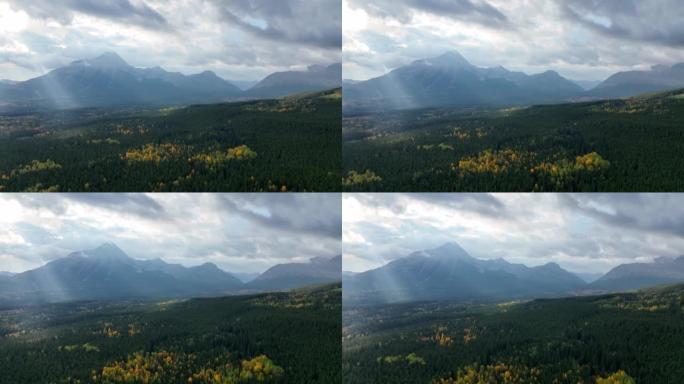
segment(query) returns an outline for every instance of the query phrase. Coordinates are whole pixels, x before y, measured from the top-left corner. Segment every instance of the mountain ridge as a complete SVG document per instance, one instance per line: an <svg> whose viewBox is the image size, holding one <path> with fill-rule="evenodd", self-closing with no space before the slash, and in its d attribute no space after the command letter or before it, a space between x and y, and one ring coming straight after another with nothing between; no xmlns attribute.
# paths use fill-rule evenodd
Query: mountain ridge
<svg viewBox="0 0 684 384"><path fill-rule="evenodd" d="M478 259L471 256L456 243L448 243L436 248L412 253L405 257L396 259L381 267L361 273L345 276L343 282L348 290L342 294L352 301L377 300L391 302L426 300L494 298L498 299L514 298L555 296L583 288L585 283L575 275L561 268L558 264L550 263L535 267L528 267L522 264L510 263L503 259Z"/></svg>
<svg viewBox="0 0 684 384"><path fill-rule="evenodd" d="M5 109L13 107L24 109L72 109L76 108L151 105L196 104L267 98L277 98L307 91L321 91L341 86L341 68L339 81L330 78L330 73L316 70L317 76L313 76L308 72L300 72L294 71L273 73L246 91L210 71L204 71L196 74L186 75L179 72L169 72L158 66L147 68L138 68L130 65L115 52L108 52L93 58L76 60L65 66L54 69L43 75L20 82L0 82L0 103L5 104ZM268 86L268 78L279 79L277 89ZM325 68L331 68L342 64L333 64ZM251 91L256 86L258 91Z"/></svg>
<svg viewBox="0 0 684 384"><path fill-rule="evenodd" d="M297 264L297 269L308 271L306 275L299 274L295 280L290 279L287 285L283 285L281 281L264 278L269 284L246 284L231 273L221 269L213 263L207 262L197 266L187 267L180 264L168 263L161 259L134 259L129 256L115 244L109 242L92 249L72 252L64 257L54 259L40 267L11 275L0 275L0 303L30 303L59 302L85 300L108 300L128 298L143 298L150 299L221 296L249 292L261 292L292 289L340 281L342 276L332 276L328 270L317 274L319 265L326 265L336 258L315 261L308 264L302 263ZM270 270L282 269L290 263L274 265Z"/></svg>
<svg viewBox="0 0 684 384"><path fill-rule="evenodd" d="M620 264L604 274L569 272L553 261L531 267L521 264L511 263L502 258L490 259L480 259L473 257L456 243L451 242L432 249L412 252L406 256L395 259L380 267L358 273L343 273L343 282L345 286L344 297L352 303L401 302L428 300L519 299L571 296L630 291L656 286L684 283L684 255L676 258L660 257L648 263L630 263Z"/></svg>
<svg viewBox="0 0 684 384"><path fill-rule="evenodd" d="M489 106L512 106L546 104L637 96L646 93L671 90L684 87L684 63L668 66L658 65L652 67L650 71L634 71L618 72L602 81L572 81L551 70L529 75L518 71L510 71L502 66L478 67L473 65L457 51L448 51L440 56L416 60L407 65L397 67L382 75L363 81L344 80L345 99L342 104L348 113L427 108Z"/></svg>

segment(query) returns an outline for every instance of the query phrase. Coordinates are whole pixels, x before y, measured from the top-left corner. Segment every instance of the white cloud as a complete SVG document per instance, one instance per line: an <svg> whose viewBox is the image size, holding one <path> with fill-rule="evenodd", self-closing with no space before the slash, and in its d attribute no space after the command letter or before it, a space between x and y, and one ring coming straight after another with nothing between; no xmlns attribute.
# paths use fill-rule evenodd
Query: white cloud
<svg viewBox="0 0 684 384"><path fill-rule="evenodd" d="M189 74L212 70L224 78L232 80L258 80L275 71L303 69L312 64L328 64L341 61L341 13L340 0L318 0L314 3L301 0L279 0L277 6L269 0L253 0L237 2L228 2L209 0L124 0L113 2L86 0L47 1L39 0L0 0L0 77L15 80L25 80L79 59L95 57L106 51L115 51L132 65L140 67L150 67L159 65L168 70ZM249 20L261 23L257 29L248 29Z"/></svg>
<svg viewBox="0 0 684 384"><path fill-rule="evenodd" d="M553 261L572 271L581 272L604 272L617 265L628 262L648 261L660 256L673 257L684 254L684 195L640 194L460 194L363 194L345 195L343 199L343 229L344 269L356 272L379 266L415 251L437 247L448 241L454 241L460 244L475 257L484 258L502 257L512 262L524 263L531 266Z"/></svg>
<svg viewBox="0 0 684 384"><path fill-rule="evenodd" d="M647 68L654 64L671 64L684 61L684 30L681 26L682 8L676 0L625 1L623 5L608 6L619 2L520 0L455 0L448 2L438 2L418 0L378 0L371 2L360 0L343 0L344 22L344 43L343 50L345 79L365 79L381 75L392 69L422 58L437 56L448 50L457 50L475 65L490 66L502 65L508 69L536 73L552 69L571 79L584 80L601 80L618 71ZM576 12L584 18L573 17L571 12Z"/></svg>
<svg viewBox="0 0 684 384"><path fill-rule="evenodd" d="M300 262L319 256L327 257L341 254L340 227L341 215L339 194L285 195L253 194L4 194L0 196L0 247L1 260L0 269L15 272L37 267L52 259L62 257L73 251L93 248L107 241L115 242L132 257L146 259L159 257L167 261L189 265L197 265L209 261L228 271L239 272L260 272L277 263ZM258 218L252 214L256 211L263 213Z"/></svg>

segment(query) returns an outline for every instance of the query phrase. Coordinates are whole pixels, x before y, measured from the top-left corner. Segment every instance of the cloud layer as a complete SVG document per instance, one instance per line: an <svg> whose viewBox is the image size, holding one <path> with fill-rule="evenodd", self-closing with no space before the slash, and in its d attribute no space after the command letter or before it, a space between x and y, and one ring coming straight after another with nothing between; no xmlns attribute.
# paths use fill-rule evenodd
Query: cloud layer
<svg viewBox="0 0 684 384"><path fill-rule="evenodd" d="M107 241L113 241L132 257L146 259L159 257L168 262L179 263L189 266L211 261L229 272L261 272L275 264L289 262L304 262L313 257L338 255L341 251L341 197L337 194L78 194L3 194L0 200L0 270L19 272L37 267L55 258L63 257L73 251L93 248Z"/></svg>
<svg viewBox="0 0 684 384"><path fill-rule="evenodd" d="M315 1L295 0L239 0L231 1L209 0L68 0L60 1L38 0L0 0L0 77L15 80L25 80L75 60L94 57L105 51L116 51L133 66L148 67L159 65L168 70L178 71L188 74L211 70L230 80L258 80L275 71L303 69L312 64L327 64L341 61L341 0L319 0Z"/></svg>
<svg viewBox="0 0 684 384"><path fill-rule="evenodd" d="M618 71L648 68L652 65L684 62L684 24L680 22L684 16L684 7L676 0L401 0L382 0L369 2L361 0L343 0L343 35L344 78L364 79L376 76L417 59L436 56L448 50L458 50L475 65L486 66L502 65L509 69L535 73L553 69L572 79L581 80L601 80Z"/></svg>
<svg viewBox="0 0 684 384"><path fill-rule="evenodd" d="M573 272L602 273L619 264L631 262L647 262L659 257L673 257L684 255L684 195L676 194L460 194L367 194L345 195L343 199L343 249L345 270L361 271L377 267L414 251L433 248L454 240L476 257L485 259L502 257L510 261L523 263L532 266L553 261Z"/></svg>

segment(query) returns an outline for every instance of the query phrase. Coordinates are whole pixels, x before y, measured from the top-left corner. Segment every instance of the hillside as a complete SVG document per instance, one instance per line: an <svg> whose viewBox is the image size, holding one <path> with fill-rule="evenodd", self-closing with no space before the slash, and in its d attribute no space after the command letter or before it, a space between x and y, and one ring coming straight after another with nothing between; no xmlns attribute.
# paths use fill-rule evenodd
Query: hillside
<svg viewBox="0 0 684 384"><path fill-rule="evenodd" d="M684 89L628 99L502 109L470 108L428 109L348 116L343 119L343 190L348 191L489 191L563 191L567 192L618 191L684 191L684 164L680 155L684 134Z"/></svg>
<svg viewBox="0 0 684 384"><path fill-rule="evenodd" d="M611 295L489 304L442 302L429 302L361 307L345 307L343 314L343 378L347 383L460 383L483 382L544 383L656 383L677 382L684 372L679 362L684 358L684 285Z"/></svg>
<svg viewBox="0 0 684 384"><path fill-rule="evenodd" d="M126 108L82 109L69 111L0 115L0 191L61 191L65 192L126 191L243 191L339 191L341 95L339 89L274 100L187 106L182 108Z"/></svg>
<svg viewBox="0 0 684 384"><path fill-rule="evenodd" d="M14 384L75 382L90 383L124 383L148 381L158 383L215 383L217 375L222 383L248 382L249 375L263 374L265 382L340 383L341 286L337 284L319 288L280 293L180 301L96 301L4 309L0 309L0 368L0 383Z"/></svg>

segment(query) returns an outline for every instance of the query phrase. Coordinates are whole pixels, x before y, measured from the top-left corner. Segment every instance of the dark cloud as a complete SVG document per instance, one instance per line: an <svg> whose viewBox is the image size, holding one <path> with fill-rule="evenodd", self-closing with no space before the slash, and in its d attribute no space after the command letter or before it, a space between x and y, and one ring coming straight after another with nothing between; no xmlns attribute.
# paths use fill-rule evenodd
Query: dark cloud
<svg viewBox="0 0 684 384"><path fill-rule="evenodd" d="M341 48L342 41L341 20L341 5L340 0L319 0L315 1L301 0L241 0L228 2L222 1L215 1L214 3L226 21L239 27L247 33L263 39L281 42L310 45L325 48Z"/></svg>
<svg viewBox="0 0 684 384"><path fill-rule="evenodd" d="M566 208L574 212L586 214L597 219L606 224L639 231L659 232L684 237L684 205L682 205L682 195L674 194L647 194L625 193L623 194L572 194L561 194L559 198Z"/></svg>
<svg viewBox="0 0 684 384"><path fill-rule="evenodd" d="M341 206L341 198L339 194L221 194L220 198L228 212L238 214L259 225L283 231L289 231L327 237L336 239L340 238L342 229Z"/></svg>
<svg viewBox="0 0 684 384"><path fill-rule="evenodd" d="M413 193L409 195L411 201L420 201L450 209L455 209L477 213L488 216L503 217L507 215L507 211L506 206L499 201L494 195L481 193L459 193L455 194L445 193ZM370 194L360 194L355 197L365 205L376 207L383 207L389 209L396 214L404 213L409 203L404 194L384 194L380 195Z"/></svg>
<svg viewBox="0 0 684 384"><path fill-rule="evenodd" d="M132 214L144 217L153 220L168 219L166 209L156 201L147 195L141 194L107 193L73 193L65 196L68 200L107 209L115 212Z"/></svg>
<svg viewBox="0 0 684 384"><path fill-rule="evenodd" d="M0 22L6 24L4 17L19 21L6 28L0 27L0 63L3 72L0 77L15 80L27 80L74 61L97 56L108 51L114 51L132 65L138 67L160 66L167 70L187 74L199 73L210 69L227 80L257 81L274 72L304 69L313 64L326 65L341 61L341 0L230 0L69 0L57 1L35 0L0 0L0 9L7 9L7 14L0 15Z"/></svg>
<svg viewBox="0 0 684 384"><path fill-rule="evenodd" d="M462 21L466 21L494 27L502 26L508 23L508 18L499 10L484 0L377 0L373 1L357 0L351 0L350 3L353 7L359 7L364 9L371 14L382 17L390 17L398 20L403 23L409 22L413 17L414 10L426 12L439 16L447 17Z"/></svg>
<svg viewBox="0 0 684 384"><path fill-rule="evenodd" d="M106 241L114 242L134 258L147 259L159 257L169 262L191 265L213 262L225 270L239 272L261 272L277 263L302 262L314 257L329 257L341 254L341 194L9 194L0 196L0 209L5 215L0 217L0 270L21 271L39 266L48 261L78 250L94 248Z"/></svg>
<svg viewBox="0 0 684 384"><path fill-rule="evenodd" d="M580 24L598 33L618 39L636 41L651 42L673 47L684 47L684 8L679 0L640 1L634 0L564 0L558 2L566 19Z"/></svg>
<svg viewBox="0 0 684 384"><path fill-rule="evenodd" d="M62 0L58 1L50 0L17 0L10 2L13 9L22 10L35 17L55 20L64 24L71 23L74 13L81 13L118 22L132 23L147 28L163 29L169 27L166 18L142 0Z"/></svg>
<svg viewBox="0 0 684 384"><path fill-rule="evenodd" d="M161 220L168 219L165 209L157 202L153 199L146 195L142 194L110 193L72 193L61 195L47 195L43 196L39 195L21 194L13 195L22 205L31 208L40 208L49 210L58 215L62 215L66 214L70 202L75 202L122 214L138 216L152 220Z"/></svg>
<svg viewBox="0 0 684 384"><path fill-rule="evenodd" d="M353 212L347 217L345 212L344 235L344 252L348 257L345 268L349 270L360 271L375 267L415 251L434 248L451 241L456 242L474 256L486 259L502 257L509 261L534 266L553 261L574 272L605 272L619 264L649 261L659 257L676 257L684 253L684 194L459 194L443 193L439 194L372 194L345 196L344 209Z"/></svg>

